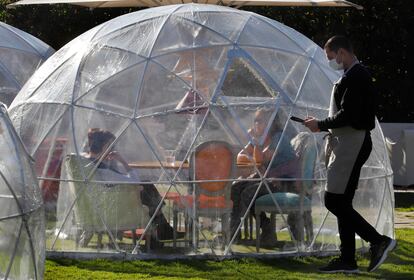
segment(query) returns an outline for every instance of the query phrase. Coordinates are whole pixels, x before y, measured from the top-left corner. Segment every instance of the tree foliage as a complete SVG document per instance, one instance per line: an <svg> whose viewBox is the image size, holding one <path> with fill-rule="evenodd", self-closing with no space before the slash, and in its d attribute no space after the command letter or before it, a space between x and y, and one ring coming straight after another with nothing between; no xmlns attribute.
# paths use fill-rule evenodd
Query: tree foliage
<svg viewBox="0 0 414 280"><path fill-rule="evenodd" d="M364 10L360 11L352 8L265 7L244 7L243 9L252 11L281 22L297 30L307 36L318 44L323 45L327 38L335 34L344 34L352 39L357 57L371 69L379 92L379 110L378 114L381 121L388 122L414 122L414 78L411 69L414 65L412 50L414 37L410 31L411 26L414 22L414 1L400 0L384 0L380 1L364 0L354 0L354 2L363 6ZM57 49L84 32L101 23L118 16L138 9L134 8L98 9L91 10L83 7L64 5L44 5L17 7L13 9L6 9L6 5L15 1L5 0L0 0L0 20L32 34Z"/></svg>
<svg viewBox="0 0 414 280"><path fill-rule="evenodd" d="M112 9L90 9L83 7L64 4L54 5L37 5L19 6L8 9L6 5L17 1L14 0L0 0L0 20L15 27L23 30L37 37L57 50L64 45L79 35L96 26L115 17L137 10L137 9L122 8Z"/></svg>

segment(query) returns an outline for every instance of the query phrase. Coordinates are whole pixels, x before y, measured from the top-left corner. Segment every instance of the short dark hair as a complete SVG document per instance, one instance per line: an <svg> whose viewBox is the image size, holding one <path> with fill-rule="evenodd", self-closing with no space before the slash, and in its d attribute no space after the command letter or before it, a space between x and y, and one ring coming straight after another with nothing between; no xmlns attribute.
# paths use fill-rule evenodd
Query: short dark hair
<svg viewBox="0 0 414 280"><path fill-rule="evenodd" d="M328 49L336 53L340 48L342 48L349 52L353 53L353 47L351 43L348 39L347 37L340 35L336 35L332 37L325 43L324 48L327 49Z"/></svg>
<svg viewBox="0 0 414 280"><path fill-rule="evenodd" d="M108 142L113 141L115 140L115 136L110 132L106 130L98 128L90 128L88 132L88 144L90 152L96 153L100 153Z"/></svg>

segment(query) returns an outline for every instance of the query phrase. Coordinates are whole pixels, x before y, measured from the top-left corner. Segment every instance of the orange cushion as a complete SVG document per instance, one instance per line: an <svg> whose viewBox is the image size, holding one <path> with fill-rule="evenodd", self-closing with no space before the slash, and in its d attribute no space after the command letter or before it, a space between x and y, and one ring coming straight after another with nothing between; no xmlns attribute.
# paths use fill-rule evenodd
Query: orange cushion
<svg viewBox="0 0 414 280"><path fill-rule="evenodd" d="M218 144L211 144L196 152L195 161L195 179L200 181L207 180L224 180L230 178L232 173L233 161L233 155L231 150L229 150L227 146L223 146L217 143ZM216 182L202 182L198 184L200 188L210 192L215 192L223 190L227 186L228 182L224 181L222 182L218 181Z"/></svg>
<svg viewBox="0 0 414 280"><path fill-rule="evenodd" d="M165 197L165 199L175 201L178 199L179 199L179 194L176 192L168 192ZM163 196L163 194L160 195Z"/></svg>
<svg viewBox="0 0 414 280"><path fill-rule="evenodd" d="M124 231L123 234L124 237L128 238L132 238L132 231L130 230L126 231ZM136 229L136 235L138 239L142 234L143 234L144 230L145 229Z"/></svg>
<svg viewBox="0 0 414 280"><path fill-rule="evenodd" d="M231 208L233 207L233 203L231 200L226 203L225 197L223 196L212 197L205 195L201 194L199 198L199 207L202 208Z"/></svg>

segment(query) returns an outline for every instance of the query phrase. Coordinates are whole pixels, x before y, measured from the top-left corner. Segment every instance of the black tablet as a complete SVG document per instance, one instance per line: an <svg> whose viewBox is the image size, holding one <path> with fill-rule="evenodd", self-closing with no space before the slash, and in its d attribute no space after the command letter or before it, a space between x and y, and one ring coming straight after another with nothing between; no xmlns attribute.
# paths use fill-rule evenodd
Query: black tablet
<svg viewBox="0 0 414 280"><path fill-rule="evenodd" d="M298 122L303 123L304 121L305 120L298 117L292 116L291 115L290 119L296 122Z"/></svg>

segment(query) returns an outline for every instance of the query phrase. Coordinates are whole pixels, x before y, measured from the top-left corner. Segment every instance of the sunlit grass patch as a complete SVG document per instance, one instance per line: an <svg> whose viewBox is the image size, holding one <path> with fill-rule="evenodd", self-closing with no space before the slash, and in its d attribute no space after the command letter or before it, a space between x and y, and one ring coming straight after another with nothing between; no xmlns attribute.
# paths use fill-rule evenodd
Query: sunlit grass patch
<svg viewBox="0 0 414 280"><path fill-rule="evenodd" d="M193 260L168 261L162 260L140 261L120 261L98 260L84 261L63 259L59 260L47 260L45 279L168 279L247 279L251 280L258 279L333 279L331 275L325 275L318 273L317 268L325 264L330 258L310 257L259 259L247 258L221 261ZM390 254L388 260L374 273L365 272L368 265L367 256L358 256L358 261L361 271L360 275L351 277L354 279L411 279L414 274L414 229L397 229L398 248ZM335 275L335 279L350 279L350 276L341 274Z"/></svg>

